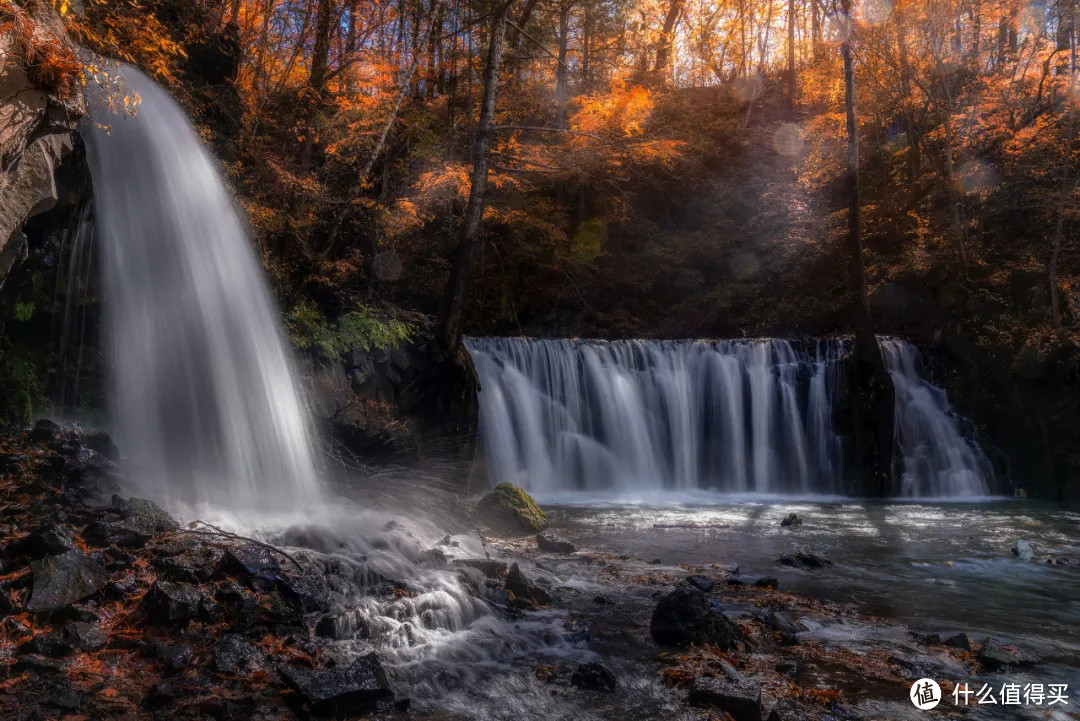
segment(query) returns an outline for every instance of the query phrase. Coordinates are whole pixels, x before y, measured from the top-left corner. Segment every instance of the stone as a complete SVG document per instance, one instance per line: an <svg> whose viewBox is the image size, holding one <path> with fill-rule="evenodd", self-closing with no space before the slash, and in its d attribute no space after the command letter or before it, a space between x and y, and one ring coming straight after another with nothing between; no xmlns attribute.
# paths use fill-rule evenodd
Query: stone
<svg viewBox="0 0 1080 721"><path fill-rule="evenodd" d="M785 699L778 702L772 708L766 721L800 721L806 716L800 712L794 702Z"/></svg>
<svg viewBox="0 0 1080 721"><path fill-rule="evenodd" d="M68 712L77 712L81 707L82 699L73 687L69 679L59 676L44 679L35 683L36 690L40 696L42 706L53 708Z"/></svg>
<svg viewBox="0 0 1080 721"><path fill-rule="evenodd" d="M938 633L925 633L914 631L910 631L910 634L915 641L923 645L929 646L940 645L942 644L942 639Z"/></svg>
<svg viewBox="0 0 1080 721"><path fill-rule="evenodd" d="M123 499L115 494L112 499L113 508L117 510L126 518L138 519L151 528L154 533L165 533L179 530L179 524L162 508L150 500L138 498Z"/></svg>
<svg viewBox="0 0 1080 721"><path fill-rule="evenodd" d="M108 581L109 574L103 565L79 551L73 550L58 556L51 556L34 561L31 565L33 579L31 595L26 607L29 611L38 613L55 611L82 600L100 591Z"/></svg>
<svg viewBox="0 0 1080 721"><path fill-rule="evenodd" d="M19 655L35 655L52 658L64 658L72 653L72 646L62 638L60 634L55 632L39 634L19 647L18 651Z"/></svg>
<svg viewBox="0 0 1080 721"><path fill-rule="evenodd" d="M543 511L525 491L509 483L501 483L479 501L475 507L476 514L482 521L495 530L510 534L518 534L535 533L548 527L549 523Z"/></svg>
<svg viewBox="0 0 1080 721"><path fill-rule="evenodd" d="M295 691L316 715L344 717L372 712L382 705L393 701L394 695L390 688L386 674L374 653L358 658L346 667L308 669L291 666L279 666L279 673L286 684Z"/></svg>
<svg viewBox="0 0 1080 721"><path fill-rule="evenodd" d="M102 546L114 544L118 546L137 548L143 546L154 537L155 531L153 525L143 519L135 518L123 518L116 521L94 521L85 528L84 534L88 541L95 545Z"/></svg>
<svg viewBox="0 0 1080 721"><path fill-rule="evenodd" d="M164 581L156 581L146 595L144 603L151 621L160 624L185 624L193 620L206 620L210 615L212 601L207 593L198 587L189 584Z"/></svg>
<svg viewBox="0 0 1080 721"><path fill-rule="evenodd" d="M771 589L777 589L779 586L779 582L777 578L773 577L762 577L753 582L753 586L756 588Z"/></svg>
<svg viewBox="0 0 1080 721"><path fill-rule="evenodd" d="M506 562L490 559L455 559L451 565L462 566L477 569L483 573L485 577L493 579L498 579L507 573L508 568Z"/></svg>
<svg viewBox="0 0 1080 721"><path fill-rule="evenodd" d="M801 525L802 521L796 513L792 512L785 517L781 522L781 527L792 527Z"/></svg>
<svg viewBox="0 0 1080 721"><path fill-rule="evenodd" d="M440 548L433 548L421 552L419 558L420 562L428 565L437 566L442 566L446 565L448 560L445 553Z"/></svg>
<svg viewBox="0 0 1080 721"><path fill-rule="evenodd" d="M503 587L518 599L529 602L535 605L547 605L551 603L551 598L549 594L526 577L521 571L517 563L511 566Z"/></svg>
<svg viewBox="0 0 1080 721"><path fill-rule="evenodd" d="M1013 554L1023 561L1030 561L1034 559L1035 555L1035 551L1032 545L1027 540L1017 540L1011 549Z"/></svg>
<svg viewBox="0 0 1080 721"><path fill-rule="evenodd" d="M35 424L29 436L31 442L36 443L47 443L53 440L58 436L62 434L63 430L61 426L53 421L48 419L40 419Z"/></svg>
<svg viewBox="0 0 1080 721"><path fill-rule="evenodd" d="M255 647L239 634L226 634L221 639L213 651L212 668L218 673L234 676L241 672L251 672L263 663L264 657L262 651Z"/></svg>
<svg viewBox="0 0 1080 721"><path fill-rule="evenodd" d="M695 574L686 577L682 582L682 584L688 585L707 593L713 590L715 582L704 575Z"/></svg>
<svg viewBox="0 0 1080 721"><path fill-rule="evenodd" d="M105 593L106 597L112 600L120 601L125 599L136 593L140 586L138 579L133 575L127 575L116 581L110 581L105 588Z"/></svg>
<svg viewBox="0 0 1080 721"><path fill-rule="evenodd" d="M359 637L365 637L368 632L365 623L354 614L346 613L323 616L317 623L315 629L316 636L336 640L349 640Z"/></svg>
<svg viewBox="0 0 1080 721"><path fill-rule="evenodd" d="M688 586L680 586L660 600L652 615L650 626L651 637L658 643L666 645L679 645L712 643L726 651L732 649L741 637L741 631L728 618L707 599L702 591Z"/></svg>
<svg viewBox="0 0 1080 721"><path fill-rule="evenodd" d="M761 687L749 681L736 682L727 679L712 677L696 677L690 686L689 701L696 705L716 708L730 715L734 721L761 721Z"/></svg>
<svg viewBox="0 0 1080 721"><path fill-rule="evenodd" d="M560 537L550 533L541 533L536 536L538 550L545 553L568 554L574 553L577 549L574 544Z"/></svg>
<svg viewBox="0 0 1080 721"><path fill-rule="evenodd" d="M969 635L965 633L958 633L945 639L943 643L948 647L966 650L971 650L973 647Z"/></svg>
<svg viewBox="0 0 1080 721"><path fill-rule="evenodd" d="M152 640L143 645L143 654L148 658L159 660L163 665L166 675L174 675L181 673L192 665L195 653L193 647L187 644L171 644L156 640Z"/></svg>
<svg viewBox="0 0 1080 721"><path fill-rule="evenodd" d="M49 523L40 527L21 540L10 543L6 549L6 555L11 556L24 556L34 559L52 555L61 555L70 551L75 550L74 535L71 528L62 524Z"/></svg>
<svg viewBox="0 0 1080 721"><path fill-rule="evenodd" d="M779 642L783 645L798 645L798 640L797 635L798 631L797 627L790 621L772 611L761 611L755 615L754 619L761 624L772 631L777 635Z"/></svg>
<svg viewBox="0 0 1080 721"><path fill-rule="evenodd" d="M1040 663L1039 658L1014 646L1007 645L991 637L985 640L976 654L976 658L986 669L995 670L1005 667L1021 667L1030 666Z"/></svg>
<svg viewBox="0 0 1080 721"><path fill-rule="evenodd" d="M571 685L588 690L599 690L613 693L617 685L617 681L613 673L602 664L594 662L580 665L574 671L570 679Z"/></svg>
<svg viewBox="0 0 1080 721"><path fill-rule="evenodd" d="M280 595L289 601L299 614L318 613L325 613L331 610L330 597L331 589L325 577L310 574L296 575L289 575L283 574L278 576L276 588Z"/></svg>
<svg viewBox="0 0 1080 721"><path fill-rule="evenodd" d="M256 545L247 546L233 547L226 549L219 566L219 570L226 575L234 577L245 582L254 589L264 591L272 590L278 579L281 568L272 551L264 547Z"/></svg>
<svg viewBox="0 0 1080 721"><path fill-rule="evenodd" d="M834 565L832 561L824 555L803 550L799 550L792 554L785 554L779 557L776 562L778 565L811 570Z"/></svg>
<svg viewBox="0 0 1080 721"><path fill-rule="evenodd" d="M799 669L799 665L797 659L780 659L775 665L775 670L779 673L793 679L797 678Z"/></svg>
<svg viewBox="0 0 1080 721"><path fill-rule="evenodd" d="M69 621L61 626L60 635L73 649L83 652L92 652L104 648L108 642L108 635L102 630L92 623L79 621Z"/></svg>
<svg viewBox="0 0 1080 721"><path fill-rule="evenodd" d="M12 667L12 670L17 673L25 671L44 674L58 674L63 673L66 669L66 664L62 661L49 658L34 654L29 654L20 657Z"/></svg>
<svg viewBox="0 0 1080 721"><path fill-rule="evenodd" d="M109 434L103 431L92 430L84 432L80 434L80 440L82 444L94 451L113 463L119 463L121 459L119 449L115 444Z"/></svg>

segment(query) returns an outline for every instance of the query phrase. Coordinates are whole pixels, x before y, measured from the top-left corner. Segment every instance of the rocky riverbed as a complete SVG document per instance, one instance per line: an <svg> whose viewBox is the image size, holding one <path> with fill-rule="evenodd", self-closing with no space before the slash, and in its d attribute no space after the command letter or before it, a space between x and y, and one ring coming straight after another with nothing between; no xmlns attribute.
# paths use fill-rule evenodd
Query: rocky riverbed
<svg viewBox="0 0 1080 721"><path fill-rule="evenodd" d="M727 558L696 566L580 548L547 529L543 512L507 489L473 509L449 500L422 529L409 514L387 512L364 533L309 525L262 536L204 523L181 524L151 501L125 496L119 452L106 437L41 422L32 430L0 436L0 527L4 535L0 572L0 714L5 718L126 718L259 719L300 717L525 718L660 718L760 720L918 718L907 691L916 678L941 680L948 712L966 712L948 699L952 681L999 680L1006 674L1039 667L1039 658L1006 643L963 635L945 638L860 613L853 606L787 593L771 575L738 568ZM518 502L526 512L516 527L513 508ZM1064 719L1071 706L1053 710Z"/></svg>

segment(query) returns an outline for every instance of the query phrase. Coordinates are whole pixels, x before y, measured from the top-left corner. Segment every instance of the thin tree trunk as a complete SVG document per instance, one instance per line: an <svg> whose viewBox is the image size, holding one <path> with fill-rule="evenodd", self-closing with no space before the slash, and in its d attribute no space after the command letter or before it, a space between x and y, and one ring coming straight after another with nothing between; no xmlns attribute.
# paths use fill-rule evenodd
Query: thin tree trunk
<svg viewBox="0 0 1080 721"><path fill-rule="evenodd" d="M567 65L566 61L569 30L569 18L571 3L565 0L560 3L556 77L556 127L565 128L566 116L567 88Z"/></svg>
<svg viewBox="0 0 1080 721"><path fill-rule="evenodd" d="M657 48L654 69L654 75L661 79L668 68L673 41L674 30L682 10L683 0L671 0L664 22Z"/></svg>
<svg viewBox="0 0 1080 721"><path fill-rule="evenodd" d="M333 11L333 0L319 0L317 9L314 44L308 84L304 99L305 128L301 156L301 174L306 174L310 167L315 140L317 133L318 117L326 103L326 81L329 57L330 41L330 29Z"/></svg>
<svg viewBox="0 0 1080 721"><path fill-rule="evenodd" d="M493 137L498 85L507 25L507 16L512 0L506 0L495 12L484 74L480 117L477 129L470 191L461 236L440 313L438 335L445 349L452 352L459 348L474 267L480 248L480 234L485 206L491 145Z"/></svg>
<svg viewBox="0 0 1080 721"><path fill-rule="evenodd" d="M1072 174L1072 164L1071 159L1075 135L1075 110L1072 106L1072 100L1067 98L1069 104L1066 145L1064 159L1064 174L1057 204L1057 213L1051 258L1049 266L1049 279L1052 315L1055 328L1061 329L1063 325L1060 297L1059 280L1059 267L1062 250L1063 234L1065 214L1068 199L1071 194Z"/></svg>
<svg viewBox="0 0 1080 721"><path fill-rule="evenodd" d="M788 101L790 110L794 111L796 100L795 50L795 0L788 0L787 15L787 71Z"/></svg>

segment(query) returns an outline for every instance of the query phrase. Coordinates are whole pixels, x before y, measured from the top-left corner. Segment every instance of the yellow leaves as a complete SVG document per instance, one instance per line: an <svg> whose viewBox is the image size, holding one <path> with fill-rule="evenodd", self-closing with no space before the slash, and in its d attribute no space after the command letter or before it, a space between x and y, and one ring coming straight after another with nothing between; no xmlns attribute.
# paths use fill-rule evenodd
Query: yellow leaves
<svg viewBox="0 0 1080 721"><path fill-rule="evenodd" d="M655 103L649 89L634 85L628 87L619 81L607 93L597 93L579 98L578 108L571 118L570 127L575 131L597 135L616 134L628 137L639 135L644 132L644 125L654 109Z"/></svg>

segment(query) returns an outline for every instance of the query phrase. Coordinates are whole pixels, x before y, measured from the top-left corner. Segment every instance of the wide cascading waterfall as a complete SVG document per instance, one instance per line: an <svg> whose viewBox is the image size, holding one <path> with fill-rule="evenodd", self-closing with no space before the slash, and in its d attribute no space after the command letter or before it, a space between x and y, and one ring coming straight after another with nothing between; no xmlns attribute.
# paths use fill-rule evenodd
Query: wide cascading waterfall
<svg viewBox="0 0 1080 721"><path fill-rule="evenodd" d="M894 428L898 467L898 495L905 497L979 497L989 494L989 482L993 477L992 464L978 445L966 437L961 428L961 420L952 410L944 390L934 385L922 376L918 351L914 345L899 339L886 338L879 341L895 390L895 419Z"/></svg>
<svg viewBox="0 0 1080 721"><path fill-rule="evenodd" d="M837 430L833 404L844 390L841 370L847 344L840 338L800 344L778 339L727 341L629 341L547 340L516 338L474 338L467 341L480 378L481 428L490 478L515 482L541 495L580 490L633 496L658 491L716 490L735 493L838 494L844 492L844 442ZM993 470L978 446L966 437L942 390L922 377L917 348L899 339L880 339L882 349L896 388L897 495L909 497L969 497L986 495Z"/></svg>
<svg viewBox="0 0 1080 721"><path fill-rule="evenodd" d="M476 338L467 341L481 380L481 423L490 474L498 480L511 480L541 494L583 490L640 493L662 490L688 491L702 488L751 493L840 493L842 486L842 440L832 431L832 409L842 342L824 341L798 352L789 341L771 339L722 342L619 341L615 342Z"/></svg>
<svg viewBox="0 0 1080 721"><path fill-rule="evenodd" d="M158 86L134 68L120 67L125 92L141 97L136 116L110 113L104 98L91 113L99 127L84 130L89 149L112 376L111 391L115 435L141 477L156 484L155 496L177 502L237 509L296 510L315 502L318 491L308 419L279 326L280 318L241 220L212 160L180 107Z"/></svg>

